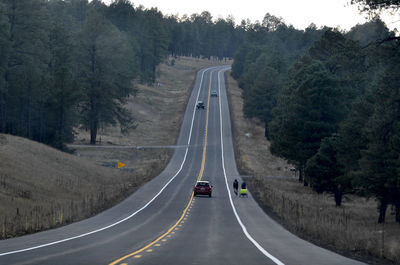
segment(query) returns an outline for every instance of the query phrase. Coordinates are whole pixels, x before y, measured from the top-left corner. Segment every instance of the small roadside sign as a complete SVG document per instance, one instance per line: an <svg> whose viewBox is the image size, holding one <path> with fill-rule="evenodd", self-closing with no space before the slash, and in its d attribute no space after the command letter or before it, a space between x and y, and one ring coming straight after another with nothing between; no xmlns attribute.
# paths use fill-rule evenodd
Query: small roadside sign
<svg viewBox="0 0 400 265"><path fill-rule="evenodd" d="M117 167L119 169L126 166L127 165L121 162L118 162Z"/></svg>

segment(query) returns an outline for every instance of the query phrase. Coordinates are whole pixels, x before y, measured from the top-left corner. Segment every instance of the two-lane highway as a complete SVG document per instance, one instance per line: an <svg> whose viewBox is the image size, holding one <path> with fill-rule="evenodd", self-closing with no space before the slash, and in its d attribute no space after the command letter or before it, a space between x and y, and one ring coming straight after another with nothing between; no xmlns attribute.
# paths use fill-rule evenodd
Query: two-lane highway
<svg viewBox="0 0 400 265"><path fill-rule="evenodd" d="M183 264L353 264L361 264L306 242L289 233L267 216L256 203L249 193L249 198L239 198L234 195L231 187L234 179L240 179L234 158L230 118L224 79L224 73L229 67L211 67L198 72L195 84L185 112L177 145L184 147L176 149L170 162L162 173L118 205L89 219L56 229L0 242L0 264ZM197 179L209 180L213 186L213 197L192 197L192 189ZM197 110L195 106L198 99L206 103L206 109ZM210 97L210 90L218 90L218 97Z"/></svg>

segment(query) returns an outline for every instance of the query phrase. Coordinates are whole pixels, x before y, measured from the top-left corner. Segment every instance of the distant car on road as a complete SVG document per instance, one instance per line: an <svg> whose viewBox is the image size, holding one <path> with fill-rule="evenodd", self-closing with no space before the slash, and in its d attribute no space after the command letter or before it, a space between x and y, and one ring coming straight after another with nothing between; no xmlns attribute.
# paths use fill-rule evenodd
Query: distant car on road
<svg viewBox="0 0 400 265"><path fill-rule="evenodd" d="M201 108L204 109L205 107L204 102L202 101L198 101L196 106L198 110L199 109Z"/></svg>
<svg viewBox="0 0 400 265"><path fill-rule="evenodd" d="M211 90L211 97L218 97L218 95L217 91L213 90L212 92Z"/></svg>
<svg viewBox="0 0 400 265"><path fill-rule="evenodd" d="M212 187L209 182L210 181L197 181L196 185L195 185L193 190L194 196L199 195L208 195L210 198L212 195Z"/></svg>

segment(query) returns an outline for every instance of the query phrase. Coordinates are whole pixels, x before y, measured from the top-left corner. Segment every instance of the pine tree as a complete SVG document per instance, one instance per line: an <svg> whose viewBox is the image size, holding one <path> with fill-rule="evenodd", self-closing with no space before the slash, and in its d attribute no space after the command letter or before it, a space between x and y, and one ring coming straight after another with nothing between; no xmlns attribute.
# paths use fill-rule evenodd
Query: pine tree
<svg viewBox="0 0 400 265"><path fill-rule="evenodd" d="M333 134L332 136L322 139L320 147L317 153L312 158L307 161L305 169L305 173L310 180L310 185L317 193L330 192L334 194L336 206L341 206L343 193L345 189L349 187L349 183L345 181L347 179L341 178L343 171L343 167L337 159L337 149L341 144L339 135Z"/></svg>
<svg viewBox="0 0 400 265"><path fill-rule="evenodd" d="M8 92L7 89L6 76L8 65L9 56L10 50L10 35L9 37L10 30L10 26L8 21L7 12L7 6L4 4L0 4L0 132L6 132L6 122L8 118L7 115L7 96Z"/></svg>
<svg viewBox="0 0 400 265"><path fill-rule="evenodd" d="M97 132L101 124L115 124L116 121L124 122L130 120L129 115L122 106L128 96L132 93L133 89L132 81L136 74L134 71L134 56L132 48L126 36L122 33L114 26L100 13L93 11L88 17L80 36L80 58L79 63L81 71L80 72L84 95L84 99L81 103L81 111L83 118L83 122L90 130L91 137L90 141L91 145L96 143Z"/></svg>
<svg viewBox="0 0 400 265"><path fill-rule="evenodd" d="M254 64L249 65L249 67L243 74L241 78L241 85L243 89L242 95L244 100L244 106L243 110L246 117L257 118L265 124L265 136L269 139L267 128L269 123L273 119L272 110L276 106L277 98L283 87L283 77L286 72L283 65L277 56L268 57L266 54L264 54L258 58Z"/></svg>
<svg viewBox="0 0 400 265"><path fill-rule="evenodd" d="M343 110L341 97L342 93L341 89L334 77L327 71L321 62L312 60L305 57L302 62L296 65L292 70L290 82L287 89L283 91L277 105L274 118L270 124L269 130L271 138L271 152L284 158L296 164L300 171L300 179L302 176L307 160L316 154L319 148L322 139L329 136L337 130L338 123L343 117Z"/></svg>
<svg viewBox="0 0 400 265"><path fill-rule="evenodd" d="M8 113L7 118L7 125L6 132L15 134L37 140L40 140L42 135L42 119L43 95L46 91L45 80L49 56L47 47L48 43L47 33L48 23L48 19L44 1L38 0L29 0L13 1L9 0L5 2L8 8L8 17L10 25L9 39L11 46L6 75L6 81L8 89L7 108Z"/></svg>
<svg viewBox="0 0 400 265"><path fill-rule="evenodd" d="M400 77L396 73L400 72L399 55L397 51L391 62L391 66L387 70L378 83L374 98L373 113L369 120L364 128L364 132L368 140L367 149L361 152L360 167L358 174L358 184L367 196L374 197L380 202L378 223L385 222L385 215L388 204L395 204L397 209L396 221L400 221L399 211L400 201L400 122Z"/></svg>
<svg viewBox="0 0 400 265"><path fill-rule="evenodd" d="M65 143L73 141L73 127L78 125L77 115L76 111L78 102L81 92L76 80L75 74L73 71L73 63L72 59L73 49L70 37L65 29L59 25L54 25L50 33L50 42L49 49L51 53L49 68L50 75L49 82L50 89L49 96L46 103L46 107L48 118L46 126L46 143L60 149L66 149Z"/></svg>

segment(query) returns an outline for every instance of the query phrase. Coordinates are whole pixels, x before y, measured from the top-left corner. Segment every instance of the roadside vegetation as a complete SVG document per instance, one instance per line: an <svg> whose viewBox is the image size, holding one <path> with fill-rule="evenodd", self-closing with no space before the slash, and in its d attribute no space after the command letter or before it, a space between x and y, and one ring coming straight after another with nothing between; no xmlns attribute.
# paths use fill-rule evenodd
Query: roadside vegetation
<svg viewBox="0 0 400 265"><path fill-rule="evenodd" d="M163 170L172 152L167 146L175 143L183 111L197 70L205 66L231 63L230 58L234 58L231 75L228 79L234 128L238 164L242 174L257 177L249 179L254 194L267 211L276 214L287 227L307 238L342 252L386 258L399 263L400 183L400 90L400 62L399 37L376 16L384 8L396 13L400 6L399 1L352 0L363 11L375 18L362 25L355 25L350 31L310 25L304 30L299 30L268 13L261 22L242 21L236 24L233 17L214 19L208 11L181 17L164 15L155 8L135 7L129 0L117 0L108 5L101 1L73 0L5 0L0 3L0 134L0 197L1 239L42 230L85 218L116 203ZM11 135L24 137L64 151L75 152L74 156ZM124 170L104 169L119 162L126 164ZM115 148L90 148L81 144L100 144ZM149 147L125 150L120 145Z"/></svg>
<svg viewBox="0 0 400 265"><path fill-rule="evenodd" d="M79 147L69 147L76 150L74 155L62 152L45 145L23 138L0 133L0 239L4 239L45 230L81 220L98 213L114 205L131 194L142 185L160 173L168 162L173 150L164 146L175 144L179 132L181 119L197 72L200 68L221 64L218 60L199 59L183 57L172 58L159 66L157 82L161 87L140 85L138 89L137 97L129 99L125 106L134 112L140 122L136 129L126 134L121 133L119 127L105 127L98 132L102 140L101 144L108 148L91 148L86 146L90 141L90 134L84 130L78 130L75 143ZM126 164L123 169L111 168L119 162ZM117 148L122 145L133 147L128 149ZM136 150L137 145L145 147ZM173 66L170 60L174 60Z"/></svg>
<svg viewBox="0 0 400 265"><path fill-rule="evenodd" d="M384 223L388 206L395 208L395 220L400 224L400 186L399 161L400 157L399 144L399 88L400 82L398 74L400 62L399 37L389 30L383 22L377 18L367 23L355 26L348 32L342 32L336 29L326 29L322 31L311 31L307 29L303 32L293 31L280 20L270 19L262 25L262 29L249 36L235 55L231 75L237 80L241 88L244 102L243 111L246 117L259 119L263 123L266 137L271 143L270 149L273 154L283 158L293 164L301 182L318 193L333 193L336 206L341 207L343 195L349 193L375 199L379 202L379 223ZM282 38L290 41L281 42Z"/></svg>
<svg viewBox="0 0 400 265"><path fill-rule="evenodd" d="M242 90L234 79L227 74L227 86L231 112L236 158L241 175L246 176L246 180L253 195L263 209L272 217L292 232L303 238L316 244L327 248L346 256L362 260L370 264L391 264L400 262L400 246L398 240L400 236L400 227L393 217L395 212L393 207L389 209L389 217L384 224L377 224L377 201L350 194L346 194L343 199L343 203L341 207L336 206L332 195L328 193L318 193L298 182L298 173L290 170L294 166L289 164L283 159L271 154L269 142L264 135L264 123L254 118L245 118L243 114L243 105Z"/></svg>
<svg viewBox="0 0 400 265"><path fill-rule="evenodd" d="M383 22L376 18L365 24L355 26L348 33L333 28L311 35L291 31L280 20L270 20L273 26L263 25L264 29L257 32L258 43L251 41L244 42L235 56L231 74L238 82L243 100L243 111L245 118L256 120L263 128L270 152L291 164L298 180L298 184L293 180L267 178L263 176L276 176L276 173L260 170L255 173L242 160L238 161L243 174L259 176L249 180L260 203L277 216L294 231L316 242L321 242L335 249L353 254L366 253L372 256L399 262L400 187L398 138L399 101L399 37L389 31ZM381 9L398 7L397 2L354 1L359 2L370 12L377 12ZM293 40L289 42L279 42L282 38ZM252 155L260 158L266 155ZM325 200L331 198L330 203Z"/></svg>

